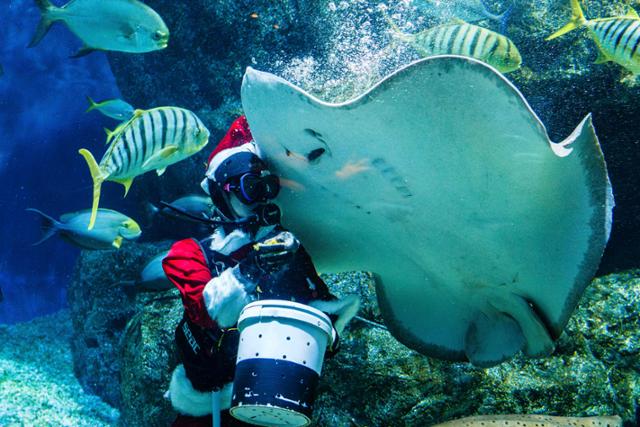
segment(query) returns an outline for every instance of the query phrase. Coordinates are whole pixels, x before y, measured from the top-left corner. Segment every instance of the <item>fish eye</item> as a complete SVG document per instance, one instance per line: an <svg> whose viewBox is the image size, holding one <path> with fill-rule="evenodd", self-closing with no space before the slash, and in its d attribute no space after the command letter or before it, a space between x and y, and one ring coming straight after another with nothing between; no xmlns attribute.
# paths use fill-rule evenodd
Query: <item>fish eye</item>
<svg viewBox="0 0 640 427"><path fill-rule="evenodd" d="M156 31L152 36L152 39L156 41L159 41L163 39L164 38L164 34L160 31Z"/></svg>

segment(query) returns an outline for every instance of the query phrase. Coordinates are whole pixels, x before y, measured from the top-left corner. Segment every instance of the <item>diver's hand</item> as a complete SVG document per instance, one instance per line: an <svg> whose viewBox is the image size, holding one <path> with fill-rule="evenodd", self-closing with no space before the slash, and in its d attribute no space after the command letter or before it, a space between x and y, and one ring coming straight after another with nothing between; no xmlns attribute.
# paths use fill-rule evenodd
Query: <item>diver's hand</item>
<svg viewBox="0 0 640 427"><path fill-rule="evenodd" d="M279 270L291 260L300 246L298 239L291 232L285 231L271 237L263 240L254 244L248 255L240 262L239 267L240 273L245 277L255 283L259 277L263 275L273 273Z"/></svg>
<svg viewBox="0 0 640 427"><path fill-rule="evenodd" d="M273 272L278 270L292 259L301 244L296 237L291 233L287 231L283 231L273 237L264 240L253 245L253 249L252 253L261 269L266 272Z"/></svg>

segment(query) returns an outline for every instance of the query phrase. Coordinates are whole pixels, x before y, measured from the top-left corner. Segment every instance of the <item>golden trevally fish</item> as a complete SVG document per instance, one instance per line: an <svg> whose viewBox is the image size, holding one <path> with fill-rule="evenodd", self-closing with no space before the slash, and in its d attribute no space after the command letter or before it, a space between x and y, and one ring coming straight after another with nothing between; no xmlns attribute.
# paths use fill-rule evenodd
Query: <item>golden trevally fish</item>
<svg viewBox="0 0 640 427"><path fill-rule="evenodd" d="M43 236L35 245L39 244L56 234L68 242L85 249L102 249L119 248L124 240L136 240L141 234L141 230L136 221L119 212L108 209L98 209L94 228L90 230L87 229L92 213L89 209L62 215L59 221L36 209L28 208L27 211L35 212L41 217Z"/></svg>
<svg viewBox="0 0 640 427"><path fill-rule="evenodd" d="M194 113L186 109L175 107L160 107L148 110L136 110L133 117L110 134L111 144L98 165L91 153L84 148L78 151L86 159L94 183L92 212L89 229L93 227L98 206L101 186L104 181L114 181L124 185L126 195L135 177L155 169L160 176L167 167L198 152L208 143L209 131Z"/></svg>
<svg viewBox="0 0 640 427"><path fill-rule="evenodd" d="M409 34L401 32L398 27L391 23L393 29L392 36L396 39L409 44L425 57L450 54L471 57L482 61L492 66L503 73L514 71L520 67L522 60L520 53L513 42L505 36L482 27L464 22L459 20L458 22L436 26L415 34Z"/></svg>
<svg viewBox="0 0 640 427"><path fill-rule="evenodd" d="M35 0L42 15L40 22L29 46L36 46L46 34L53 23L58 21L62 22L78 37L82 40L83 46L74 56L81 56L96 50L119 51L133 53L139 53L148 52L165 48L168 43L169 31L162 19L154 10L138 0L72 0L61 7L56 7L48 0Z"/></svg>
<svg viewBox="0 0 640 427"><path fill-rule="evenodd" d="M575 29L583 26L587 28L591 37L595 42L598 48L598 56L595 63L614 62L629 70L635 75L640 74L640 18L634 9L630 8L626 16L618 17L612 17L587 20L584 15L578 0L571 0L572 17L571 21L545 40L551 40L561 36Z"/></svg>

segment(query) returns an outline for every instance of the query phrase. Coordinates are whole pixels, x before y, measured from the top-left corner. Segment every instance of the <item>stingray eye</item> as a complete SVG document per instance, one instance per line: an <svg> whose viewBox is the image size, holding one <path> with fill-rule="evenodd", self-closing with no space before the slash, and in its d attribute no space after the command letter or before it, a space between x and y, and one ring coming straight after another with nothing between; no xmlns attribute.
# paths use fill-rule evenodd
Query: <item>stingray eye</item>
<svg viewBox="0 0 640 427"><path fill-rule="evenodd" d="M159 41L163 39L164 35L161 31L157 31L152 35L152 39L156 41Z"/></svg>

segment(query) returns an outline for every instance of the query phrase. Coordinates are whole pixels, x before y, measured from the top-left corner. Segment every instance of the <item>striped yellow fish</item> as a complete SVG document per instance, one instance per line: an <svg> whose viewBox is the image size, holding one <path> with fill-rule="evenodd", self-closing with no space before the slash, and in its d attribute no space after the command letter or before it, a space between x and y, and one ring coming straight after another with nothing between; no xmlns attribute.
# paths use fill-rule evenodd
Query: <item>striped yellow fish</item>
<svg viewBox="0 0 640 427"><path fill-rule="evenodd" d="M600 63L612 61L624 67L637 76L640 72L640 18L635 10L631 8L626 16L586 20L578 0L571 0L572 16L570 22L545 40L551 40L561 36L575 29L583 26L587 28L591 37L595 42L599 50L599 55L595 62Z"/></svg>
<svg viewBox="0 0 640 427"><path fill-rule="evenodd" d="M460 21L455 23L440 25L415 34L403 33L393 25L394 30L392 34L394 38L409 44L423 56L431 56L448 54L466 56L480 60L492 66L503 73L514 71L520 67L522 60L520 53L513 42L508 38L498 33L479 26Z"/></svg>
<svg viewBox="0 0 640 427"><path fill-rule="evenodd" d="M188 110L176 107L161 107L148 110L136 110L133 117L108 137L113 140L98 165L91 153L85 149L80 149L79 153L84 157L89 167L93 180L93 204L88 229L93 229L98 208L101 186L104 181L114 181L124 185L126 195L135 177L156 169L158 176L165 172L166 167L197 153L208 143L209 131L195 114Z"/></svg>

